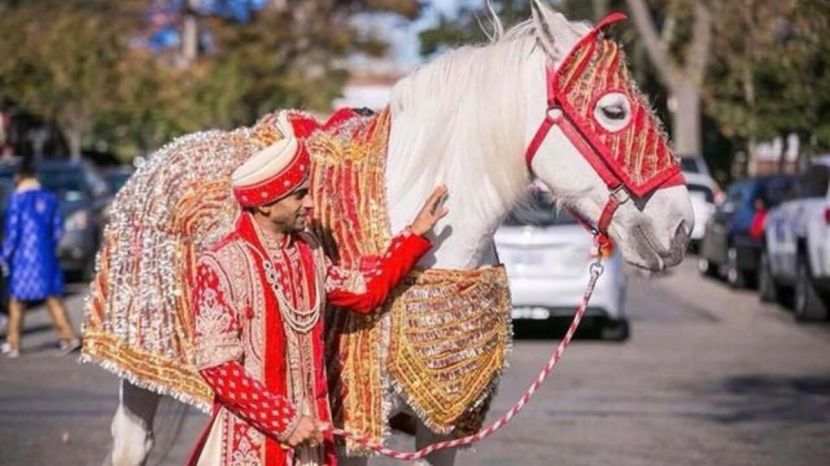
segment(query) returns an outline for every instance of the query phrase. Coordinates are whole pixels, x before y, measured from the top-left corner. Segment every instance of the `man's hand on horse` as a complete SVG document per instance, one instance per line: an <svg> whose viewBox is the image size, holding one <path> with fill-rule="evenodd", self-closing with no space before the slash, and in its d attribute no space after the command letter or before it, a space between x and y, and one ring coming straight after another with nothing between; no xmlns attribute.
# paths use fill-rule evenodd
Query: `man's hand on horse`
<svg viewBox="0 0 830 466"><path fill-rule="evenodd" d="M444 184L435 189L426 201L423 207L410 226L412 233L422 236L432 230L432 229L439 220L447 215L448 209L442 205L448 193L448 188Z"/></svg>
<svg viewBox="0 0 830 466"><path fill-rule="evenodd" d="M322 423L308 416L302 416L294 431L287 440L288 445L295 448L304 444L315 446L321 444L323 441L323 435L317 427Z"/></svg>

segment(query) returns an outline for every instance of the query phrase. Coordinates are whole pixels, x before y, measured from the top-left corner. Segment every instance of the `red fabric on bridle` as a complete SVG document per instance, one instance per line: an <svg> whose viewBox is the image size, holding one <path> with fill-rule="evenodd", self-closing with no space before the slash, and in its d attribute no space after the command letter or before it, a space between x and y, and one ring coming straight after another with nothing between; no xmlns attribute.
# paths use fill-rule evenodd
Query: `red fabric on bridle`
<svg viewBox="0 0 830 466"><path fill-rule="evenodd" d="M525 156L528 168L553 125L557 126L589 163L605 183L611 194L594 228L602 236L607 235L607 229L618 206L631 196L642 198L663 187L681 185L685 183L677 160L669 146L667 138L653 112L630 80L623 55L616 43L603 39L600 34L604 28L627 17L619 12L607 16L572 48L556 71L546 67L547 114L527 148ZM611 93L619 94L628 101L629 121L620 128L612 131L602 126L593 115L598 101ZM626 196L622 198L618 195L623 191Z"/></svg>

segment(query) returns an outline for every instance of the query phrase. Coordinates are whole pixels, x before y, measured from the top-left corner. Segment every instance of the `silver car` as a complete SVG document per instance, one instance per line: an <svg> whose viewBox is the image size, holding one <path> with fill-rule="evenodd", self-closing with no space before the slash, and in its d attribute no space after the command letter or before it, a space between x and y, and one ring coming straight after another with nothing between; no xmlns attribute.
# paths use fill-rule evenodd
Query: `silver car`
<svg viewBox="0 0 830 466"><path fill-rule="evenodd" d="M497 251L508 272L513 305L513 318L517 321L540 321L558 317L571 317L581 300L589 279L589 268L594 256L592 236L568 214L556 208L548 191L535 187L529 199L510 214L495 236ZM605 271L598 281L585 316L594 318L600 325L600 336L605 339L620 341L627 339L629 334L629 324L624 312L626 277L620 255L612 249L604 260Z"/></svg>

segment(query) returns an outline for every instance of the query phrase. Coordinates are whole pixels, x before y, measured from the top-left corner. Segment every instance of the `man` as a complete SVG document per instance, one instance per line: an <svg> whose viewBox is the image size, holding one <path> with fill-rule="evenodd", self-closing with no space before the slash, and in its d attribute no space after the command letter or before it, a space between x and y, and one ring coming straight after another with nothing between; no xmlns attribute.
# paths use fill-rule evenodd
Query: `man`
<svg viewBox="0 0 830 466"><path fill-rule="evenodd" d="M57 252L58 243L62 234L62 216L56 195L42 188L37 179L34 168L28 163L24 163L17 176L18 183L5 211L2 256L3 274L9 276L9 321L6 341L0 349L8 358L17 358L20 354L20 336L23 325L24 302L44 300L59 339L60 354L68 354L80 348L80 343L69 321L62 300L64 283Z"/></svg>
<svg viewBox="0 0 830 466"><path fill-rule="evenodd" d="M308 192L309 156L301 141L288 137L254 155L231 175L234 194L243 209L234 231L211 247L210 251L198 260L194 286L196 365L215 393L214 413L191 458L192 465L253 464L257 465L314 464L336 464L333 439L322 434L331 418L324 369L322 313L327 303L366 314L379 306L431 245L423 236L448 212L438 206L447 188L437 188L409 228L392 240L390 248L374 269L364 274L340 269L329 262L316 239L306 232L312 207Z"/></svg>

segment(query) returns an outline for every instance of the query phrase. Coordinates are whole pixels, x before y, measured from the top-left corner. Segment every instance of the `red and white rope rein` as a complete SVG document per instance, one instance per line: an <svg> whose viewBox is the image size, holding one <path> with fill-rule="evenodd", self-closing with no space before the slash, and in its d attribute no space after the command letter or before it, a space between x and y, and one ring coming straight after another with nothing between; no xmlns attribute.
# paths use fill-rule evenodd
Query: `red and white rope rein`
<svg viewBox="0 0 830 466"><path fill-rule="evenodd" d="M378 453L396 459L413 461L421 459L435 451L467 445L477 442L491 435L509 423L524 407L530 400L538 389L549 376L560 359L565 349L570 343L583 317L597 281L604 270L602 263L602 247L597 247L597 259L590 265L590 278L581 302L576 311L568 330L556 349L551 355L547 363L540 371L537 377L531 384L524 394L511 408L496 421L477 433L460 438L436 443L414 452L401 452L374 443L351 432L336 428L332 429L333 434L353 441Z"/></svg>

